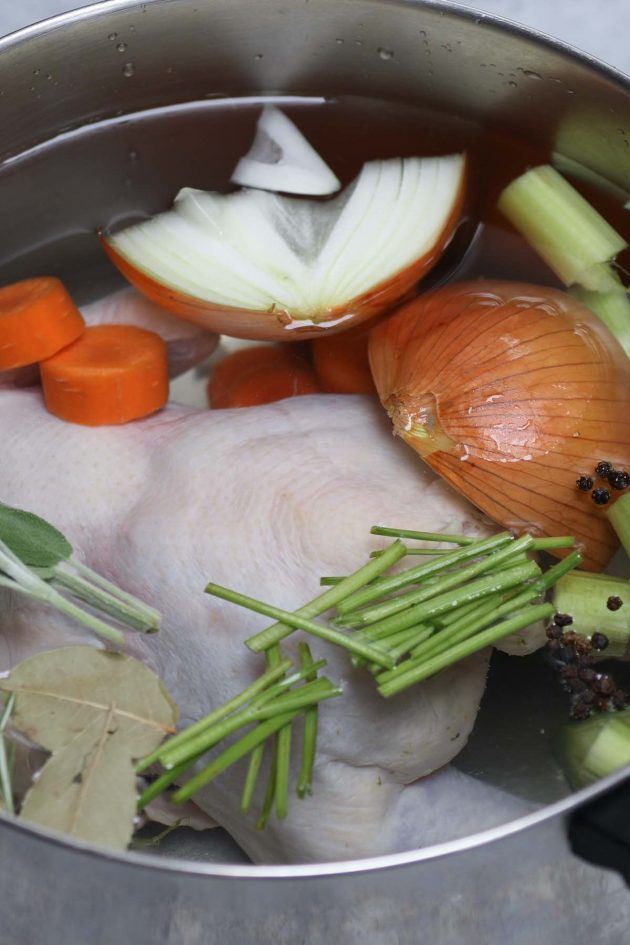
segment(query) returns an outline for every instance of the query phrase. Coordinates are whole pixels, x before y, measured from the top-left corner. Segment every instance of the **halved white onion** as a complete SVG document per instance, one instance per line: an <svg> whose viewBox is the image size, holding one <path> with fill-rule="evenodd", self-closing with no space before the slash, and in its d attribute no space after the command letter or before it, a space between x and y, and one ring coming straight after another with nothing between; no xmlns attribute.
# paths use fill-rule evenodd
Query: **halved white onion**
<svg viewBox="0 0 630 945"><path fill-rule="evenodd" d="M353 183L329 201L311 201L258 190L241 190L227 195L184 188L176 197L173 209L123 231L104 241L109 255L134 285L167 309L224 334L253 338L286 338L286 327L301 329L290 333L293 338L314 337L325 327L336 332L382 312L399 300L437 261L458 222L464 195L466 156L457 154L443 157L393 159L366 163Z"/></svg>
<svg viewBox="0 0 630 945"><path fill-rule="evenodd" d="M282 112L271 105L262 110L253 144L247 155L240 159L231 177L232 182L245 187L303 195L330 195L341 187L340 181L291 120Z"/></svg>

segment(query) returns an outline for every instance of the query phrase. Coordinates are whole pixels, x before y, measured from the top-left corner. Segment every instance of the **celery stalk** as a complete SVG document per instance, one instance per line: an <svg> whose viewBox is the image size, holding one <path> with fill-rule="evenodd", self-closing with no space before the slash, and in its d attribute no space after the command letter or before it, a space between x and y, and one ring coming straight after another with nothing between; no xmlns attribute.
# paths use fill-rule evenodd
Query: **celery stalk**
<svg viewBox="0 0 630 945"><path fill-rule="evenodd" d="M573 787L581 787L591 783L630 763L630 708L618 712L596 715L587 720L568 724L564 727L559 738L559 756L568 779Z"/></svg>
<svg viewBox="0 0 630 945"><path fill-rule="evenodd" d="M570 628L587 637L596 632L604 633L609 638L609 645L600 655L604 658L622 658L627 655L630 648L630 581L605 575L576 571L572 571L559 579L554 588L553 601L556 612L570 614L573 618L573 624ZM622 607L615 611L608 609L607 603L608 597L619 597L624 602Z"/></svg>
<svg viewBox="0 0 630 945"><path fill-rule="evenodd" d="M619 282L618 289L606 292L600 292L590 291L580 286L572 286L570 293L595 313L617 339L623 348L627 356L630 357L630 299L624 286Z"/></svg>
<svg viewBox="0 0 630 945"><path fill-rule="evenodd" d="M507 186L499 198L498 207L558 276L566 286L578 284L591 291L606 292L618 289L617 276L608 265L628 244L582 196L549 164L530 169Z"/></svg>
<svg viewBox="0 0 630 945"><path fill-rule="evenodd" d="M618 499L606 509L606 514L624 548L626 553L630 554L630 494L625 494Z"/></svg>

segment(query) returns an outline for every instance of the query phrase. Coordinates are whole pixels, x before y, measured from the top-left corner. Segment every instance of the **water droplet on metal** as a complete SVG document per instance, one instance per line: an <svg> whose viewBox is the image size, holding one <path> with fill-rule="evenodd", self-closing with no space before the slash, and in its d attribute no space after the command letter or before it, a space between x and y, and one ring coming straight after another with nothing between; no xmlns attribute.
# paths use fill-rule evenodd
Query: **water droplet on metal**
<svg viewBox="0 0 630 945"><path fill-rule="evenodd" d="M123 42L121 42L117 44L116 48L119 53L124 53L127 48L127 43Z"/></svg>
<svg viewBox="0 0 630 945"><path fill-rule="evenodd" d="M125 77L130 77L134 76L136 71L135 66L132 62L128 62L124 64L122 71Z"/></svg>
<svg viewBox="0 0 630 945"><path fill-rule="evenodd" d="M518 83L516 81L512 80L510 80L507 84L511 87L516 88L518 87Z"/></svg>
<svg viewBox="0 0 630 945"><path fill-rule="evenodd" d="M363 41L359 39L358 38L355 42L355 45L359 47L360 47L363 45Z"/></svg>
<svg viewBox="0 0 630 945"><path fill-rule="evenodd" d="M128 159L130 163L134 163L137 162L138 156L137 152L133 149L128 152Z"/></svg>
<svg viewBox="0 0 630 945"><path fill-rule="evenodd" d="M339 45L343 45L344 43L344 39L342 38L336 38L335 41L335 43Z"/></svg>
<svg viewBox="0 0 630 945"><path fill-rule="evenodd" d="M41 72L42 71L38 68L37 68L33 70L33 75L35 76L39 76Z"/></svg>
<svg viewBox="0 0 630 945"><path fill-rule="evenodd" d="M254 56L254 60L257 61L259 61L263 59L264 58L264 54L260 53L258 53Z"/></svg>
<svg viewBox="0 0 630 945"><path fill-rule="evenodd" d="M46 73L46 80L51 81L53 77L51 73Z"/></svg>
<svg viewBox="0 0 630 945"><path fill-rule="evenodd" d="M108 35L108 40L110 41L114 41L117 39L118 35L116 32L113 32Z"/></svg>
<svg viewBox="0 0 630 945"><path fill-rule="evenodd" d="M543 77L540 74L534 71L524 69L520 71L522 71L523 75L530 79L535 80L539 80Z"/></svg>
<svg viewBox="0 0 630 945"><path fill-rule="evenodd" d="M394 56L394 52L391 50L383 47L379 47L377 51L379 56L382 60L387 61L391 60Z"/></svg>

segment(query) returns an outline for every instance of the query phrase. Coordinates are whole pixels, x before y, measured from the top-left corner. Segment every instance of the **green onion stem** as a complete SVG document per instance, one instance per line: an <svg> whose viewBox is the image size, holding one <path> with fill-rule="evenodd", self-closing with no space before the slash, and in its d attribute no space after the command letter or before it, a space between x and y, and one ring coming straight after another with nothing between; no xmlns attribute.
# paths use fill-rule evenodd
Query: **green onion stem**
<svg viewBox="0 0 630 945"><path fill-rule="evenodd" d="M162 793L184 774L192 765L196 759L188 759L187 761L172 769L165 772L151 782L138 798L137 803L137 810L141 811L146 808L149 803Z"/></svg>
<svg viewBox="0 0 630 945"><path fill-rule="evenodd" d="M431 586L424 586L378 605L347 615L348 622L352 621L351 626L360 620L361 624L380 621L387 617L398 614L402 611L443 594L486 572L499 573L498 564L511 564L509 559L526 549L533 541L530 535L525 535L505 547L501 548L492 554L457 571L443 576Z"/></svg>
<svg viewBox="0 0 630 945"><path fill-rule="evenodd" d="M467 547L454 550L442 557L394 574L373 587L367 587L360 591L345 598L338 606L338 611L342 616L352 612L372 601L414 583L418 583L428 577L443 571L451 565L460 564L470 559L497 549L509 543L513 545L513 538L509 532L503 532L490 538L471 543ZM464 573L462 569L455 574ZM399 596L396 601L403 599ZM432 587L437 585L433 582Z"/></svg>
<svg viewBox="0 0 630 945"><path fill-rule="evenodd" d="M303 734L301 762L297 785L297 796L303 798L312 792L312 782L316 748L318 725L318 707L317 704L306 709L304 713L304 730ZM300 642L298 647L301 669L311 671L310 675L305 678L310 681L314 681L316 677L315 666L308 643Z"/></svg>
<svg viewBox="0 0 630 945"><path fill-rule="evenodd" d="M474 543L480 539L475 537L408 530L382 526L372 526L370 533L375 535L417 540L429 541L462 545L466 545Z"/></svg>
<svg viewBox="0 0 630 945"><path fill-rule="evenodd" d="M524 612L517 614L493 627L457 644L445 652L407 670L401 664L398 677L379 685L379 691L384 697L388 698L431 676L458 661L494 643L503 637L518 631L533 623L550 617L553 613L553 607L550 603L527 608Z"/></svg>
<svg viewBox="0 0 630 945"><path fill-rule="evenodd" d="M271 756L269 770L268 779L262 806L256 825L258 830L264 830L272 813L275 797L275 782L277 766L277 739L272 734L271 739ZM258 746L252 750L255 751ZM265 741L260 744L265 744Z"/></svg>
<svg viewBox="0 0 630 945"><path fill-rule="evenodd" d="M264 755L265 743L263 742L252 750L242 794L240 808L242 813L248 813L251 807L261 768Z"/></svg>
<svg viewBox="0 0 630 945"><path fill-rule="evenodd" d="M558 536L560 537L542 538L535 538L530 550L535 552L549 550L571 548L576 544L574 536Z"/></svg>
<svg viewBox="0 0 630 945"><path fill-rule="evenodd" d="M308 619L318 616L335 607L347 596L365 585L381 574L405 555L407 547L398 540L393 542L379 559L371 560L345 579L296 611L294 617L303 617ZM252 636L245 643L255 652L264 651L293 632L293 626L279 622Z"/></svg>
<svg viewBox="0 0 630 945"><path fill-rule="evenodd" d="M178 747L200 733L205 731L213 725L244 705L281 678L292 665L291 660L287 658L283 660L273 668L269 669L244 690L209 714L186 728L137 763L135 771L139 773L145 770L152 764L161 759L163 752L167 749Z"/></svg>
<svg viewBox="0 0 630 945"><path fill-rule="evenodd" d="M286 627L302 630L315 636L342 647L353 653L363 656L386 667L394 665L391 658L383 651L328 626L320 624L301 616L303 609L292 613L215 584L210 583L206 588L206 592L254 611L276 619L282 627L282 638L292 631ZM245 641L254 651L258 651L264 636L260 634ZM275 645L272 638L270 645Z"/></svg>
<svg viewBox="0 0 630 945"><path fill-rule="evenodd" d="M450 590L434 598L411 607L401 613L396 613L377 622L369 628L371 637L377 640L395 631L424 622L471 601L480 599L526 582L541 575L540 568L533 560L526 564L496 572L493 572L454 590Z"/></svg>
<svg viewBox="0 0 630 945"><path fill-rule="evenodd" d="M281 714L267 720L254 728L223 752L207 766L197 773L184 785L175 792L172 799L175 804L184 804L198 791L233 764L249 753L257 746L290 722L298 715L300 710L296 709Z"/></svg>
<svg viewBox="0 0 630 945"><path fill-rule="evenodd" d="M321 678L298 689L289 691L269 701L253 702L249 707L217 723L209 729L188 740L182 745L160 755L160 759L166 768L174 767L192 756L196 757L202 754L239 729L255 721L265 721L278 715L303 708L319 701L341 695L341 690L333 686L327 679Z"/></svg>

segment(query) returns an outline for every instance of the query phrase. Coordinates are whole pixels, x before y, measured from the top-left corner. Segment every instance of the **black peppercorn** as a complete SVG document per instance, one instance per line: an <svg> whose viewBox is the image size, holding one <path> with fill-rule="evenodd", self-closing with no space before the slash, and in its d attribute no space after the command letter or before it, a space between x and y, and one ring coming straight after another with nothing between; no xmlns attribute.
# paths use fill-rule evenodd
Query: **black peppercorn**
<svg viewBox="0 0 630 945"><path fill-rule="evenodd" d="M558 640L562 637L563 631L561 627L554 623L551 623L546 629L546 635L549 640Z"/></svg>
<svg viewBox="0 0 630 945"><path fill-rule="evenodd" d="M573 618L568 614L564 614L558 613L554 615L553 622L560 627L570 626L573 622Z"/></svg>
<svg viewBox="0 0 630 945"><path fill-rule="evenodd" d="M609 640L607 636L600 632L596 632L591 635L590 641L591 645L595 650L601 651L607 648L609 644Z"/></svg>
<svg viewBox="0 0 630 945"><path fill-rule="evenodd" d="M594 503L598 505L602 505L607 504L610 498L610 494L608 489L601 487L593 490L591 494L592 499Z"/></svg>
<svg viewBox="0 0 630 945"><path fill-rule="evenodd" d="M614 706L618 709L622 709L626 707L628 702L628 698L626 693L621 690L617 690L612 694L612 699Z"/></svg>
<svg viewBox="0 0 630 945"><path fill-rule="evenodd" d="M620 609L623 604L623 600L619 597L614 595L607 598L607 608L611 611L616 611Z"/></svg>
<svg viewBox="0 0 630 945"><path fill-rule="evenodd" d="M585 720L591 713L589 706L584 703L579 699L572 708L570 715L572 719L578 721Z"/></svg>
<svg viewBox="0 0 630 945"><path fill-rule="evenodd" d="M630 485L630 474L624 471L613 470L608 476L608 482L614 489L619 490L627 489Z"/></svg>
<svg viewBox="0 0 630 945"><path fill-rule="evenodd" d="M581 475L576 481L577 488L581 491L587 492L591 490L593 486L593 479L589 476L585 475Z"/></svg>
<svg viewBox="0 0 630 945"><path fill-rule="evenodd" d="M613 471L613 466L611 462L605 461L600 461L597 465L595 471L597 475L601 478L606 479Z"/></svg>
<svg viewBox="0 0 630 945"><path fill-rule="evenodd" d="M595 691L605 696L612 695L615 690L615 685L611 678L607 675L603 675L594 682L593 687Z"/></svg>
<svg viewBox="0 0 630 945"><path fill-rule="evenodd" d="M586 666L581 668L580 667L578 674L580 679L586 683L591 684L597 677L597 673L592 667Z"/></svg>

